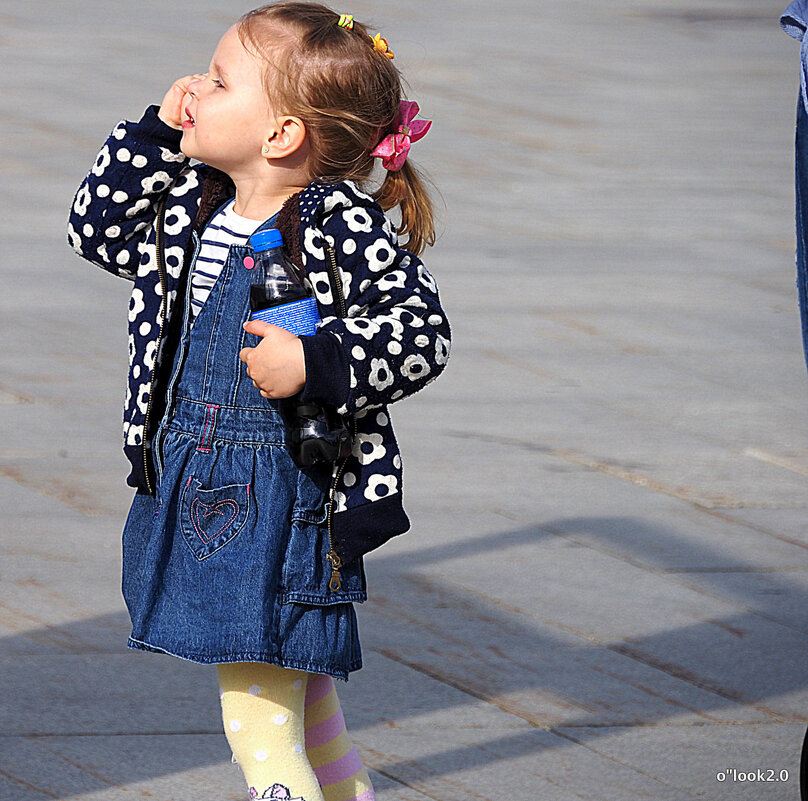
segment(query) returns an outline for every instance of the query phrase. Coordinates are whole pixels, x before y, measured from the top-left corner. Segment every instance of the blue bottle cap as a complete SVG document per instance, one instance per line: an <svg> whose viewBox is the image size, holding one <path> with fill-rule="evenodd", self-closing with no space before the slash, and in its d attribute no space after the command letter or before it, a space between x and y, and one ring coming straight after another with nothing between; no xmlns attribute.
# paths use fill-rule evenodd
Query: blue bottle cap
<svg viewBox="0 0 808 801"><path fill-rule="evenodd" d="M254 251L259 252L283 246L283 241L281 233L278 229L273 228L255 232L250 238L249 242Z"/></svg>

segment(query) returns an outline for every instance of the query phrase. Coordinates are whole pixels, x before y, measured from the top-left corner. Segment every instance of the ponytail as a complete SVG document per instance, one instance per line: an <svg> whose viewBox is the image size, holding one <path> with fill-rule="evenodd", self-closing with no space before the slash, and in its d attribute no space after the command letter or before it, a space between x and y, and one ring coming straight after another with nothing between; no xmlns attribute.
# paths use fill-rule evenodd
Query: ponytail
<svg viewBox="0 0 808 801"><path fill-rule="evenodd" d="M419 256L427 247L435 244L435 233L433 207L429 194L418 171L406 160L399 171L388 171L382 185L374 194L374 198L385 211L400 206L401 224L398 230L399 234L408 236L407 249Z"/></svg>

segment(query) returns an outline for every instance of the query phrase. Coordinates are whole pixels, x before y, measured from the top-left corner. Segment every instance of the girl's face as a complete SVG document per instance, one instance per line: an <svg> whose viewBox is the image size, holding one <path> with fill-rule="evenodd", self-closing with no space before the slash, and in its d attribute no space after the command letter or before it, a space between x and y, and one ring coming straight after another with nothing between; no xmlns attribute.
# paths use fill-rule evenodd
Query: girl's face
<svg viewBox="0 0 808 801"><path fill-rule="evenodd" d="M257 59L244 48L234 26L227 31L218 44L207 74L198 80L191 82L183 102L183 133L181 148L184 154L217 168L232 176L249 174L253 168L256 172L266 163L260 152L266 139L272 135L275 118L264 90L260 65Z"/></svg>

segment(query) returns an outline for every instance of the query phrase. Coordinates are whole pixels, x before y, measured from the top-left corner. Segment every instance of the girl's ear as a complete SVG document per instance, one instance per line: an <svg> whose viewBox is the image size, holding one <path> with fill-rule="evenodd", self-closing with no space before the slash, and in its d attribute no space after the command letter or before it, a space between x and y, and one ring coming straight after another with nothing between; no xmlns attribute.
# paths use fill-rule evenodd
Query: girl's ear
<svg viewBox="0 0 808 801"><path fill-rule="evenodd" d="M275 119L275 127L263 142L262 155L268 159L280 159L290 156L300 150L306 140L306 130L305 125L299 118L292 116L287 116Z"/></svg>

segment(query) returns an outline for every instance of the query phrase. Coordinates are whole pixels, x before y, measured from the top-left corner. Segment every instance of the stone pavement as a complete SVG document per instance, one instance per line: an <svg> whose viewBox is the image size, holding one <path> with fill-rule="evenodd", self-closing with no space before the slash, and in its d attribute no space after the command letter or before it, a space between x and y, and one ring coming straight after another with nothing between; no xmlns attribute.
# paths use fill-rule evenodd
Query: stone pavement
<svg viewBox="0 0 808 801"><path fill-rule="evenodd" d="M349 11L381 28L434 130L414 151L443 194L442 237L429 258L455 326L455 350L446 375L429 391L396 409L413 531L366 559L371 598L359 611L366 665L342 691L348 722L383 801L795 799L800 742L808 721L808 493L808 383L801 350L793 266L793 125L798 79L798 46L778 29L783 2L604 0L598 3L353 0ZM64 231L71 196L113 123L160 99L175 76L204 68L218 37L247 2L2 2L0 160L6 199L0 225L0 502L3 513L0 572L0 800L219 801L245 797L221 729L214 669L126 649L127 618L120 594L120 532L130 497L118 434L125 370L127 285L78 260L66 247Z"/></svg>

